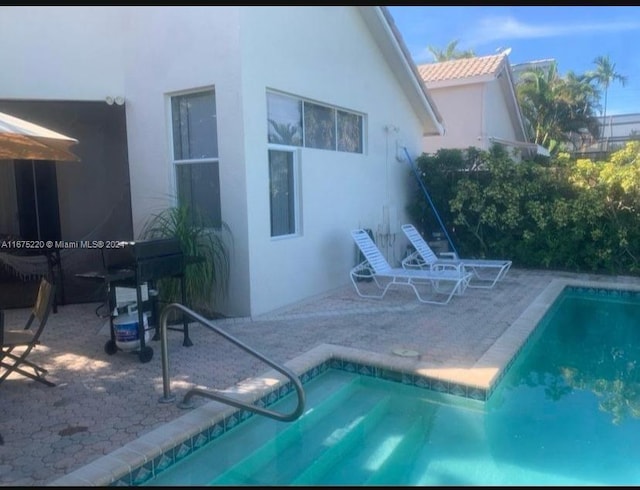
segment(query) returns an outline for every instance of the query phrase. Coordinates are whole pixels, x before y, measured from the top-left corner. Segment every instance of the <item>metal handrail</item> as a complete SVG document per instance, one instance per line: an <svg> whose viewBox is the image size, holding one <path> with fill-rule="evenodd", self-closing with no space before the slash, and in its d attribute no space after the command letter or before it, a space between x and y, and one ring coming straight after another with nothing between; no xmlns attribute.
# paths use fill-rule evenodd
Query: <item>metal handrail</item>
<svg viewBox="0 0 640 490"><path fill-rule="evenodd" d="M159 322L160 327L163 385L163 397L158 401L165 403L174 401L175 397L171 395L168 360L167 335L167 322L169 311L173 309L180 310L189 317L222 336L247 352L258 358L288 378L293 384L296 390L298 402L296 408L293 412L285 414L240 401L221 394L218 390L194 388L188 391L184 397L181 406L185 408L191 407L190 401L193 396L198 395L218 401L281 421L294 421L304 412L305 400L305 394L301 383L296 375L286 367L278 364L253 349L238 339L218 328L205 318L180 303L171 303L162 310Z"/></svg>

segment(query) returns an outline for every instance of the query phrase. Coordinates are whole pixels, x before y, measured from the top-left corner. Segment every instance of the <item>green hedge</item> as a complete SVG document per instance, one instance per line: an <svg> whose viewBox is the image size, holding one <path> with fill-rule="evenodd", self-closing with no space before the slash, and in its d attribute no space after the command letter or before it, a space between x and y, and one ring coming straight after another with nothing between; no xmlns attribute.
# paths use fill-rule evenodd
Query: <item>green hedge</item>
<svg viewBox="0 0 640 490"><path fill-rule="evenodd" d="M441 150L434 155L423 154L415 162L419 174L460 256L482 258L510 258L517 266L571 271L625 274L640 274L640 142L634 141L611 155L607 161L573 160L563 153L546 165L530 161L515 162L502 148L496 146L487 152L472 148L465 150ZM440 225L416 179L414 193L408 212L417 228L429 239L432 233L441 231Z"/></svg>

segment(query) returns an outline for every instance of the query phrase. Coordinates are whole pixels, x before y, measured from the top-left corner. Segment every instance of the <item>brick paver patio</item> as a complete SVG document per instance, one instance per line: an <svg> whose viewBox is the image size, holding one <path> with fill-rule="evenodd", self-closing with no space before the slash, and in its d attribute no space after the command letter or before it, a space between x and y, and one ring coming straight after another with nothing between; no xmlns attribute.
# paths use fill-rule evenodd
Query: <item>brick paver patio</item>
<svg viewBox="0 0 640 490"><path fill-rule="evenodd" d="M46 485L186 413L176 405L157 402L163 393L160 342L150 341L155 353L150 363L141 363L136 354L121 352L108 356L103 348L108 336L107 320L96 315L99 304L61 305L52 316L42 338L42 344L30 355L50 372L48 378L57 384L52 388L28 379L13 375L0 385L0 430L5 442L0 447L0 483L5 486L35 486ZM221 320L218 324L231 334L277 362L285 362L321 344L334 344L378 353L391 354L401 348L419 352L419 359L444 368L466 368L474 365L555 278L621 283L640 285L640 278L563 273L512 269L504 281L491 290L471 289L445 306L420 304L410 290L396 289L381 300L359 298L350 285L309 301L255 319L241 318ZM208 330L195 325L190 330L193 347L182 347L182 333L169 331L169 353L172 391L179 398L192 386L223 389L264 372L268 367ZM7 310L5 323L23 322L28 310ZM206 403L205 399L194 398L196 405Z"/></svg>

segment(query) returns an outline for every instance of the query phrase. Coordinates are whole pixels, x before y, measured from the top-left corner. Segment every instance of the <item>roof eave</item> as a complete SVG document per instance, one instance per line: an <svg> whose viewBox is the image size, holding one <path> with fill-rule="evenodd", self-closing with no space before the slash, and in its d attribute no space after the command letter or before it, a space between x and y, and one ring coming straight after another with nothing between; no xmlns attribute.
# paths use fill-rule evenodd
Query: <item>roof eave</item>
<svg viewBox="0 0 640 490"><path fill-rule="evenodd" d="M383 6L366 6L362 7L356 7L373 35L384 56L408 97L422 124L424 136L443 135L445 131L443 119L423 82L415 64L387 8Z"/></svg>
<svg viewBox="0 0 640 490"><path fill-rule="evenodd" d="M502 69L500 73L506 73L507 97L510 103L508 103L509 109L512 113L516 123L517 128L523 141L528 142L527 133L524 124L524 120L517 97L515 89L515 84L513 80L511 67L507 57L505 57L502 64Z"/></svg>
<svg viewBox="0 0 640 490"><path fill-rule="evenodd" d="M504 145L522 149L528 152L530 156L539 155L549 157L550 153L548 149L538 144L519 141L510 140L502 138L490 136L488 140L493 143L498 143Z"/></svg>
<svg viewBox="0 0 640 490"><path fill-rule="evenodd" d="M478 76L443 80L425 81L424 82L428 90L430 90L442 88L446 88L490 82L496 79L496 75L490 74Z"/></svg>

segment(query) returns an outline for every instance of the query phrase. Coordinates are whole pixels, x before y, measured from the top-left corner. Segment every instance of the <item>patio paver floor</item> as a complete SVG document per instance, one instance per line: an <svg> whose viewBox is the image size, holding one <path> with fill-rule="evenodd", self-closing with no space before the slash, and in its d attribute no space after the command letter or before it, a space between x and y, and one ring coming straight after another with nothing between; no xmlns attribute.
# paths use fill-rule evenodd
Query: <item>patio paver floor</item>
<svg viewBox="0 0 640 490"><path fill-rule="evenodd" d="M59 305L41 338L42 344L30 354L34 360L50 370L49 379L57 384L53 389L29 379L12 375L0 385L0 431L5 443L0 446L0 484L4 486L35 486L46 485L156 428L185 414L175 403L161 405L162 381L160 342L150 341L155 353L150 363L140 363L137 354L121 352L108 356L103 349L108 336L107 320L96 315L97 304ZM285 362L321 344L332 344L385 354L415 350L418 359L446 369L468 368L474 365L555 278L640 285L640 278L512 269L504 280L491 290L471 289L445 306L419 304L412 291L401 288L390 291L383 300L361 299L349 285L317 298L256 318L225 319L217 322L228 332L277 362ZM183 347L181 332L169 332L169 362L172 391L179 400L188 389L195 386L223 389L267 371L268 367L208 330L194 325L190 330L193 347ZM22 324L29 310L6 310L6 325ZM194 401L197 407L209 401L196 397Z"/></svg>

